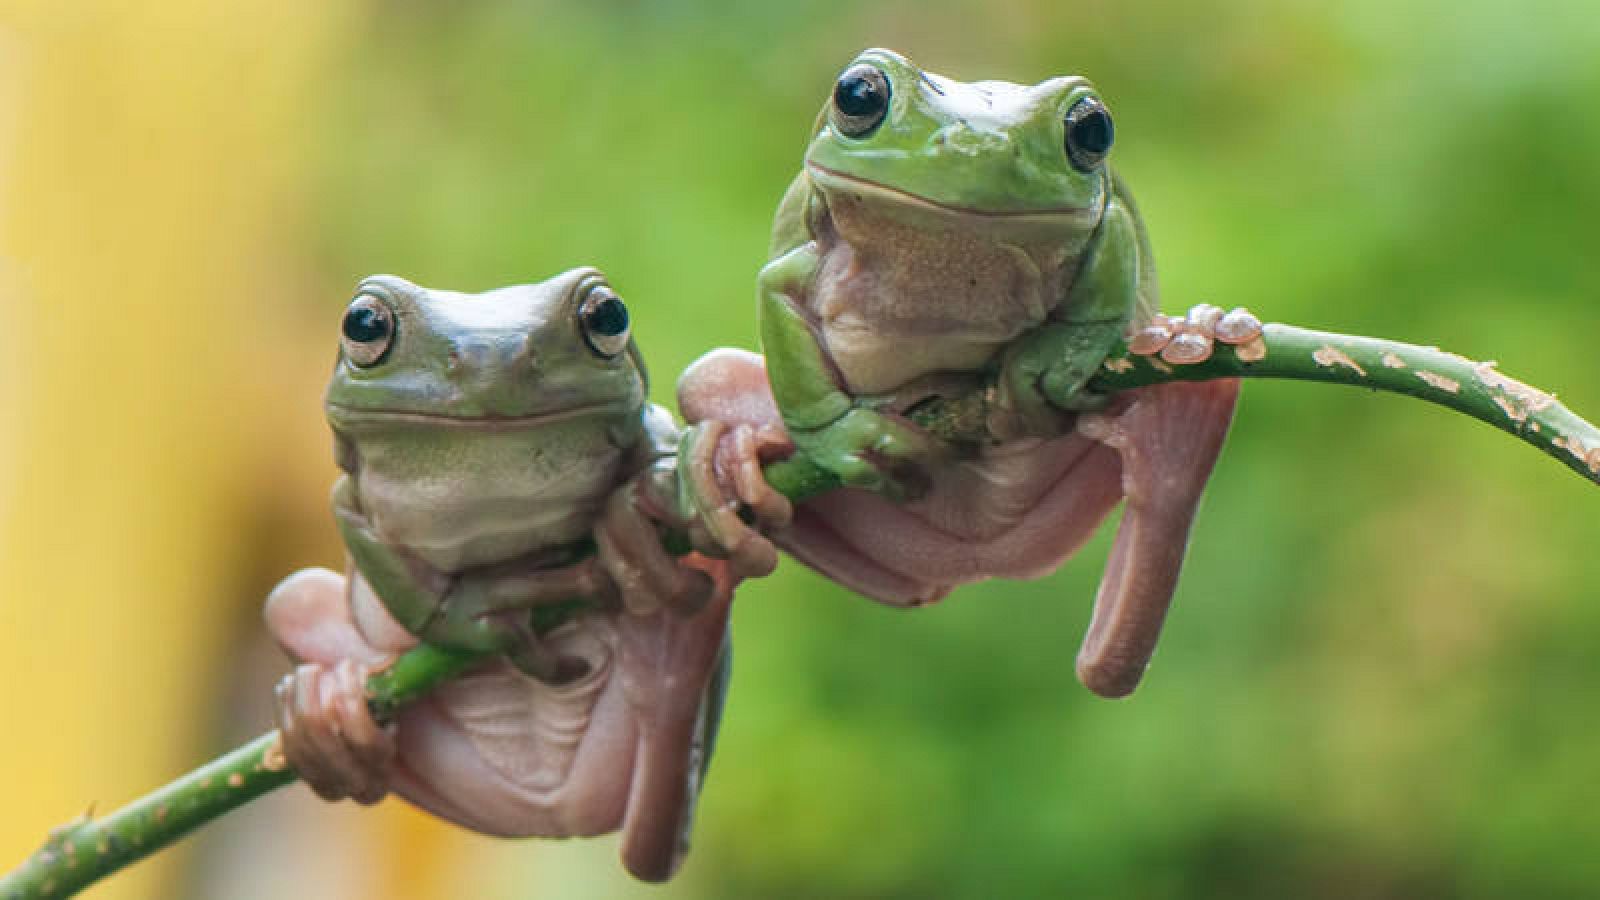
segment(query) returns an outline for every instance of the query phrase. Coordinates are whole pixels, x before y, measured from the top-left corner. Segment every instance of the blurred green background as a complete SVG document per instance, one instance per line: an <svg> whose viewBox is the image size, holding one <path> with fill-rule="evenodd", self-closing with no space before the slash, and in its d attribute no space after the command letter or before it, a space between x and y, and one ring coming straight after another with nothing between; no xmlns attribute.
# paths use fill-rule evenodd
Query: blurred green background
<svg viewBox="0 0 1600 900"><path fill-rule="evenodd" d="M864 46L885 44L953 78L1034 81L1066 71L1093 77L1118 121L1115 162L1134 188L1155 241L1169 311L1201 301L1250 306L1265 318L1447 346L1559 393L1577 411L1600 415L1592 342L1600 290L1600 20L1591 1L1142 2L612 3L160 4L0 2L0 734L0 867L93 801L109 809L264 727L268 687L284 667L255 618L264 591L291 568L341 559L325 506L333 474L318 403L344 301L361 275L389 270L430 286L476 291L596 263L628 299L663 403L677 371L706 348L754 343L753 287L771 215L836 71ZM1323 386L1251 383L1203 508L1161 652L1140 692L1121 703L1093 699L1071 673L1110 530L1050 579L967 587L934 609L895 613L832 587L794 564L740 594L735 683L688 866L664 891L630 884L615 862L615 842L511 843L460 833L402 807L325 808L297 787L233 815L175 852L95 889L98 897L1019 897L1579 897L1600 895L1600 608L1594 488L1494 430L1412 401Z"/></svg>

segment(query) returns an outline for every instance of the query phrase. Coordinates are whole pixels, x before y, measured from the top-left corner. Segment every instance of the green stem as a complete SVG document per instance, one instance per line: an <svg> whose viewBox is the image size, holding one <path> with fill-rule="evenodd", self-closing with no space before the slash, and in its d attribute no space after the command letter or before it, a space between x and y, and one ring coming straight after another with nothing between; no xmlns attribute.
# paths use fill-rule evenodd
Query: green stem
<svg viewBox="0 0 1600 900"><path fill-rule="evenodd" d="M1280 378L1344 384L1405 395L1432 402L1472 417L1523 440L1550 455L1592 483L1600 484L1600 430L1559 403L1553 395L1499 373L1491 362L1478 362L1436 348L1268 323L1262 331L1267 355L1253 363L1241 360L1235 348L1218 343L1210 360L1195 365L1169 365L1154 357L1134 356L1121 347L1105 363L1090 388L1107 393L1168 381L1202 381L1221 377Z"/></svg>
<svg viewBox="0 0 1600 900"><path fill-rule="evenodd" d="M222 814L297 779L280 751L278 733L274 730L218 758L99 820L85 816L52 830L47 842L20 867L0 879L0 900L69 897L99 879L162 848ZM370 705L381 720L390 718L395 710L468 667L473 658L423 645L398 658L392 666L369 679Z"/></svg>
<svg viewBox="0 0 1600 900"><path fill-rule="evenodd" d="M1273 324L1264 327L1265 356L1249 363L1240 359L1236 349L1219 343L1209 361L1190 365L1169 365L1154 357L1136 356L1119 346L1090 386L1105 393L1173 381L1198 381L1224 377L1281 378L1339 383L1402 394L1437 403L1493 425L1540 448L1592 482L1600 483L1600 431L1542 392L1498 373L1492 366L1432 348ZM99 820L81 819L54 830L45 845L20 867L0 879L0 900L35 900L70 896L90 883L156 851L216 817L294 779L278 751L277 734L273 731ZM474 658L422 645L399 658L394 665L368 680L369 704L378 718L388 720L401 706L469 667ZM914 418L946 437L982 439L984 393L979 391L965 397L946 399L918 411ZM838 486L833 477L799 458L769 464L765 471L772 486L792 499L801 500ZM558 619L583 605L574 602L556 609Z"/></svg>

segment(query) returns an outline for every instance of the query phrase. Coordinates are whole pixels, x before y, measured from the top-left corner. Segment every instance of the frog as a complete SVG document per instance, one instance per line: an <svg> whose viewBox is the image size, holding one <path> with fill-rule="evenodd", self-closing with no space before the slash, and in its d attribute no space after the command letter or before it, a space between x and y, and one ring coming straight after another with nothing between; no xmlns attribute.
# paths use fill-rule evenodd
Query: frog
<svg viewBox="0 0 1600 900"><path fill-rule="evenodd" d="M623 831L622 863L641 880L670 878L686 854L690 816L711 756L730 670L729 609L734 585L772 570L777 552L735 510L787 511L756 478L724 495L713 472L757 465L727 454L756 444L724 435L720 424L683 444L670 413L647 400L648 379L623 300L598 269L577 268L542 282L474 294L428 289L393 275L363 279L340 322L340 351L324 402L341 474L333 490L333 508L350 560L346 575L311 569L284 580L265 603L267 628L298 665L277 687L276 716L284 758L320 797L372 804L392 792L443 818L492 835L560 837ZM472 670L380 725L365 705L365 678L421 642L483 657ZM677 560L661 544L668 528L687 534L693 552Z"/></svg>
<svg viewBox="0 0 1600 900"><path fill-rule="evenodd" d="M1248 310L1197 306L1187 317L1162 316L1149 235L1128 187L1108 164L1115 132L1108 106L1088 79L1066 75L1030 85L991 80L967 83L922 70L900 53L869 48L843 68L818 116L800 169L775 214L769 258L756 280L762 355L726 348L693 363L679 381L680 408L691 422L717 420L785 434L793 449L845 485L797 507L792 524L773 537L791 555L859 593L895 606L920 606L939 600L957 585L992 577L1035 578L1056 570L1123 499L1125 511L1077 663L1078 677L1094 692L1112 697L1130 694L1148 664L1175 585L1196 507L1231 421L1238 385L1232 380L1160 385L1109 396L1092 391L1092 379L1120 340L1176 365L1202 362L1218 342L1258 348L1260 324ZM932 399L981 396L984 436L976 440L939 435L913 421Z"/></svg>

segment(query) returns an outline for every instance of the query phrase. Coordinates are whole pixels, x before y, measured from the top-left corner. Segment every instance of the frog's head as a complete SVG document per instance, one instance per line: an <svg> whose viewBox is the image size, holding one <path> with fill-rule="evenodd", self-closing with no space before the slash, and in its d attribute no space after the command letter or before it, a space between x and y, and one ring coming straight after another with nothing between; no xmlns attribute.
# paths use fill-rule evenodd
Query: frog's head
<svg viewBox="0 0 1600 900"><path fill-rule="evenodd" d="M922 71L904 57L889 50L873 49L863 52L843 70L822 112L806 157L807 170L826 196L848 194L885 207L976 214L985 218L1020 217L1047 227L1089 231L1097 225L1112 187L1106 160L1113 140L1112 119L1090 84L1081 77L1059 77L1031 86L994 81L964 83Z"/></svg>
<svg viewBox="0 0 1600 900"><path fill-rule="evenodd" d="M646 396L646 370L631 338L627 308L598 270L582 267L545 281L475 294L431 290L391 275L372 276L361 282L342 319L339 356L326 398L329 419L339 431L361 425L429 425L507 429L577 418L617 421L638 417Z"/></svg>

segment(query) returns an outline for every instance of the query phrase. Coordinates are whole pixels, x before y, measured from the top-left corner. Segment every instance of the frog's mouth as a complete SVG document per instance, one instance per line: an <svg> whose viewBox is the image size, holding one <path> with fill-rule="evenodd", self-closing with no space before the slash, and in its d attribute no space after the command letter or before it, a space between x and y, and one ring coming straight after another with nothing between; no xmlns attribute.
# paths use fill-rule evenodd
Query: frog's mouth
<svg viewBox="0 0 1600 900"><path fill-rule="evenodd" d="M827 191L847 192L881 201L951 216L973 219L989 223L1001 222L1022 224L1030 222L1092 225L1101 206L1083 207L1069 206L1022 210L997 210L953 205L834 170L813 162L806 162L806 168L812 178Z"/></svg>
<svg viewBox="0 0 1600 900"><path fill-rule="evenodd" d="M521 415L473 414L357 407L330 402L326 406L329 420L340 427L414 425L419 427L487 431L509 431L536 428L571 420L616 414L621 404L597 403Z"/></svg>

